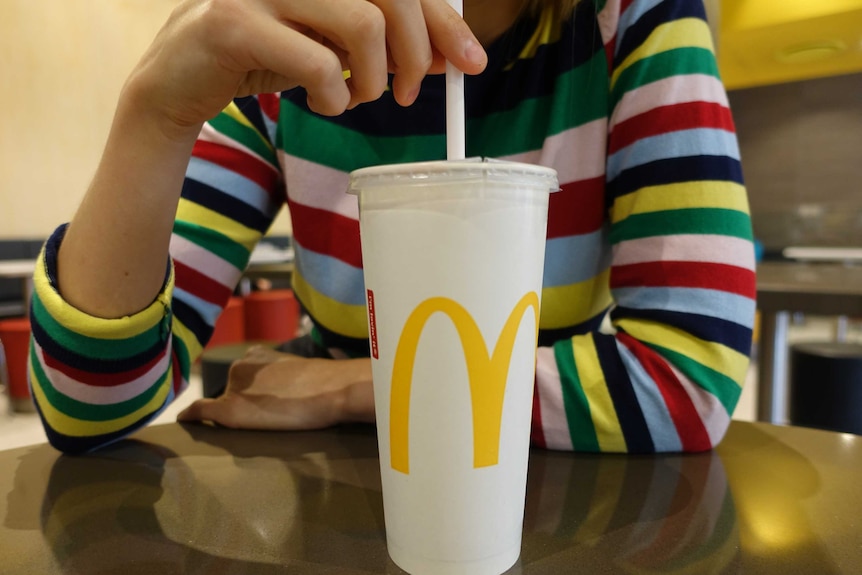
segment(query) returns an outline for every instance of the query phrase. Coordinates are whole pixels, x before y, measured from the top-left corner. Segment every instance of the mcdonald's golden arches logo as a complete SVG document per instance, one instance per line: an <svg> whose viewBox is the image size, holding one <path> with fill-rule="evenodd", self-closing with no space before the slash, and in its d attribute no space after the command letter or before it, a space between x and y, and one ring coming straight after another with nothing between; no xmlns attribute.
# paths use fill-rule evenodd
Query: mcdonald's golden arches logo
<svg viewBox="0 0 862 575"><path fill-rule="evenodd" d="M390 431L391 467L409 475L409 423L410 399L414 362L421 334L429 318L438 311L447 315L456 329L464 352L470 389L473 431L474 469L498 464L503 405L511 357L516 337L523 318L529 308L533 308L537 338L539 319L539 299L536 292L527 292L516 305L507 319L491 355L475 320L464 307L450 298L434 297L421 302L413 311L406 321L396 349L392 373L390 407Z"/></svg>

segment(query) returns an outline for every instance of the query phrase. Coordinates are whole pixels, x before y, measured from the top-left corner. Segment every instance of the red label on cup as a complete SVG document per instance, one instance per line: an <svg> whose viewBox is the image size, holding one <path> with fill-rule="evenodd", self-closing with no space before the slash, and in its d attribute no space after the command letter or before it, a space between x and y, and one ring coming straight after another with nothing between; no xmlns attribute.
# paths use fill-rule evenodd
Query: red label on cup
<svg viewBox="0 0 862 575"><path fill-rule="evenodd" d="M376 322L373 291L369 289L367 292L367 296L369 320L369 331L371 351L372 356L374 359L378 359L378 347L376 326Z"/></svg>

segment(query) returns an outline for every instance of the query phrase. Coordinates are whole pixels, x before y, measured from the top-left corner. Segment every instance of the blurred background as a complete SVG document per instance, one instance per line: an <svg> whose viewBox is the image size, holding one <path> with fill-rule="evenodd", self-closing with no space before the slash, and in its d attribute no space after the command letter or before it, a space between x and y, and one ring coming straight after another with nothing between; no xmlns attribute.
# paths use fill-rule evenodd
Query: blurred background
<svg viewBox="0 0 862 575"><path fill-rule="evenodd" d="M755 231L766 259L786 259L788 247L862 248L862 22L862 0L706 0L723 79L729 91L740 142ZM34 258L42 241L59 223L68 220L82 197L100 156L123 81L178 0L3 0L0 22L0 107L4 112L0 134L0 261ZM833 338L835 318L795 314L790 338ZM0 278L0 317L21 315L26 287L19 278ZM751 419L755 414L756 373L752 374L735 417ZM2 419L8 410L0 404L0 443L27 426L32 419ZM290 236L289 219L282 213L270 233L276 237ZM860 339L859 324L853 316L844 319L845 339Z"/></svg>

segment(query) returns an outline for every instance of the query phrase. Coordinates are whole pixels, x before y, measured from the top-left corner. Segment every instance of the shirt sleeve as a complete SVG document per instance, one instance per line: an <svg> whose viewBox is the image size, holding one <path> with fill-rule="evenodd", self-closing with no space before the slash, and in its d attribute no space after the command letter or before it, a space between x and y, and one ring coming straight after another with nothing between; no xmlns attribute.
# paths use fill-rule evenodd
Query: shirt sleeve
<svg viewBox="0 0 862 575"><path fill-rule="evenodd" d="M610 73L608 145L605 179L605 193L612 258L608 277L612 296L611 333L597 330L538 349L533 442L550 448L618 452L699 451L710 449L722 439L737 403L748 367L755 307L754 252L746 192L742 182L739 152L725 90L720 80L702 2L689 0L606 0L598 15Z"/></svg>
<svg viewBox="0 0 862 575"><path fill-rule="evenodd" d="M266 232L284 202L278 191L281 178L274 143L279 100L277 94L237 99L218 116L204 126L190 160L175 221L164 286L151 305L136 314L118 319L100 319L77 310L62 298L56 278L56 256L67 227L62 225L47 241L37 263L31 307L32 340L29 373L32 394L50 443L64 452L86 452L122 438L151 421L187 387L190 368L211 336L217 317L232 294L257 242Z"/></svg>

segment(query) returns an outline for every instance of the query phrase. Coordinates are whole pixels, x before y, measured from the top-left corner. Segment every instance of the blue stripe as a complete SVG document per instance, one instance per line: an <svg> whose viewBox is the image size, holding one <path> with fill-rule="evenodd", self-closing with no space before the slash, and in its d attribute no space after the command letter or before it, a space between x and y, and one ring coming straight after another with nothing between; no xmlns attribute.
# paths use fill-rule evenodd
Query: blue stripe
<svg viewBox="0 0 862 575"><path fill-rule="evenodd" d="M617 31L617 44L615 48L615 56L619 53L620 47L628 29L638 22L643 15L650 10L661 4L663 0L644 0L637 2L632 2L628 8L620 15Z"/></svg>
<svg viewBox="0 0 862 575"><path fill-rule="evenodd" d="M620 319L642 319L667 325L684 331L703 341L712 342L723 345L748 357L751 351L752 333L751 328L716 317L712 317L700 314L675 312L652 309L635 309L619 306L611 312L612 321L616 322Z"/></svg>
<svg viewBox="0 0 862 575"><path fill-rule="evenodd" d="M657 2L653 0L640 0L634 2L621 17L620 22L625 22L625 31L620 24L614 62L614 66L618 65L649 38L652 33L661 25L687 18L694 18L706 20L706 15L703 2L699 0L682 1L678 0L666 0Z"/></svg>
<svg viewBox="0 0 862 575"><path fill-rule="evenodd" d="M682 444L671 416L657 385L649 375L640 363L626 347L617 340L617 346L621 360L629 375L638 400L645 417L657 451L662 452L675 452L682 451Z"/></svg>
<svg viewBox="0 0 862 575"><path fill-rule="evenodd" d="M675 312L704 315L721 318L748 328L752 328L756 304L755 300L736 294L703 288L637 287L639 288L622 288L611 290L615 300L620 306L636 309L656 309Z"/></svg>
<svg viewBox="0 0 862 575"><path fill-rule="evenodd" d="M294 244L296 269L306 282L318 292L340 303L351 305L365 305L365 295L363 271L336 258L305 249L296 240Z"/></svg>
<svg viewBox="0 0 862 575"><path fill-rule="evenodd" d="M265 214L269 214L279 207L274 205L267 191L255 182L238 173L212 162L193 156L190 160L186 175L186 177L206 185L248 205Z"/></svg>
<svg viewBox="0 0 862 575"><path fill-rule="evenodd" d="M218 189L188 177L183 181L182 197L187 200L225 216L246 227L264 234L271 225L274 214L264 213L242 200L236 198Z"/></svg>
<svg viewBox="0 0 862 575"><path fill-rule="evenodd" d="M182 302L191 309L195 310L200 319L211 327L214 327L217 319L223 308L215 304L206 301L176 286L173 293L174 300Z"/></svg>
<svg viewBox="0 0 862 575"><path fill-rule="evenodd" d="M709 128L699 128L672 132L640 139L608 157L607 166L607 174L610 179L617 177L624 169L666 159L685 157L697 154L708 156L724 156L739 161L740 155L735 135L724 130Z"/></svg>
<svg viewBox="0 0 862 575"><path fill-rule="evenodd" d="M265 116L262 111L256 96L234 97L234 102L239 110L248 120L254 127L257 132L263 136L267 136L266 126L264 118Z"/></svg>
<svg viewBox="0 0 862 575"><path fill-rule="evenodd" d="M208 324L198 313L196 309L190 306L183 301L175 298L172 302L172 307L175 319L180 321L185 327L190 330L201 346L205 346L211 337L214 330L213 326Z"/></svg>
<svg viewBox="0 0 862 575"><path fill-rule="evenodd" d="M546 246L543 287L556 287L565 286L581 282L595 277L609 267L611 262L611 253L607 225L592 233L556 238L547 241Z"/></svg>
<svg viewBox="0 0 862 575"><path fill-rule="evenodd" d="M646 422L645 416L637 400L632 383L617 351L616 340L612 335L593 333L593 339L601 368L625 441L628 453L655 453L655 445Z"/></svg>
<svg viewBox="0 0 862 575"><path fill-rule="evenodd" d="M606 201L611 203L617 198L645 187L697 181L729 181L742 184L742 169L739 161L726 156L693 155L693 156L665 159L627 168L621 172L617 178L609 178L606 187Z"/></svg>

